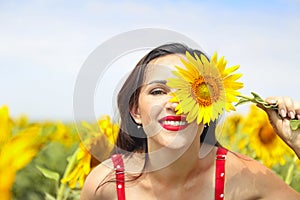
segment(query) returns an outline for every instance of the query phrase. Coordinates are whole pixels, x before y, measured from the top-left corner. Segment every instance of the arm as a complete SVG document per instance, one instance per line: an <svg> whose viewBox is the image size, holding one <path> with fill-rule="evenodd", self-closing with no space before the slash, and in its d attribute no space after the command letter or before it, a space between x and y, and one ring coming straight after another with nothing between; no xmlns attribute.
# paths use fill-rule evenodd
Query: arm
<svg viewBox="0 0 300 200"><path fill-rule="evenodd" d="M300 102L298 101L293 101L291 98L287 97L270 97L266 99L266 103L267 102L271 104L278 103L278 111L273 110L269 109L264 109L268 115L271 123L274 129L281 139L290 146L297 155L300 160L300 129L298 129L294 131L291 130L290 125L290 119L299 119L300 121ZM281 117L278 116L278 112L279 113Z"/></svg>
<svg viewBox="0 0 300 200"><path fill-rule="evenodd" d="M227 174L226 175L226 179L225 195L227 199L250 199L279 200L285 199L292 200L300 200L300 194L295 191L294 189L289 186L274 172L268 168L257 161L244 155L229 152L226 167Z"/></svg>
<svg viewBox="0 0 300 200"><path fill-rule="evenodd" d="M262 199L270 200L274 200L278 199L278 200L282 199L295 200L299 200L300 198L300 194L295 191L294 189L289 186L276 174L272 171L268 169L264 169L264 165L262 168L257 171L259 171L256 175L258 176L253 180L257 180L257 189L258 189L260 194L261 194Z"/></svg>

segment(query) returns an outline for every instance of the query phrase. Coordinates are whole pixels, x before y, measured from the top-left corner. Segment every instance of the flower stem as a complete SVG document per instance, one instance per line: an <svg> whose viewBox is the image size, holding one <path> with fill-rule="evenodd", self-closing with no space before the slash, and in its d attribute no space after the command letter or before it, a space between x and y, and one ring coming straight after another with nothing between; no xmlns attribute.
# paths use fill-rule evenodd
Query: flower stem
<svg viewBox="0 0 300 200"><path fill-rule="evenodd" d="M254 100L253 99L253 97L250 97L246 96L239 94L241 95L238 95L236 96L244 99L248 99L250 101Z"/></svg>
<svg viewBox="0 0 300 200"><path fill-rule="evenodd" d="M70 173L74 167L76 163L76 157L79 150L79 147L73 154L70 159L67 166L62 179L67 177ZM60 188L59 188L57 196L57 200L63 200L63 198L65 191L66 187L66 183L63 183L61 182Z"/></svg>
<svg viewBox="0 0 300 200"><path fill-rule="evenodd" d="M291 184L293 177L292 177L295 165L296 160L297 162L298 157L295 155L293 158L292 162L289 167L287 173L286 177L285 178L285 183L289 185Z"/></svg>

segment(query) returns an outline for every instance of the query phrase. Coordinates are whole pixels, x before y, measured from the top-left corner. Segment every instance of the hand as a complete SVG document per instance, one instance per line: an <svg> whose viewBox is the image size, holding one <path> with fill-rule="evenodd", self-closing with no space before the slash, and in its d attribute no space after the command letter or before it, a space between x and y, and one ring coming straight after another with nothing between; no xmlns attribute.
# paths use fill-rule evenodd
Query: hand
<svg viewBox="0 0 300 200"><path fill-rule="evenodd" d="M300 121L300 102L298 101L293 101L291 98L287 97L270 97L265 100L265 101L270 104L275 104L277 101L278 107L278 111L276 110L263 108L261 107L264 111L265 110L269 117L270 122L272 125L275 131L283 141L289 145L294 151L297 155L300 160L300 129L293 131L290 126L290 119L299 119Z"/></svg>

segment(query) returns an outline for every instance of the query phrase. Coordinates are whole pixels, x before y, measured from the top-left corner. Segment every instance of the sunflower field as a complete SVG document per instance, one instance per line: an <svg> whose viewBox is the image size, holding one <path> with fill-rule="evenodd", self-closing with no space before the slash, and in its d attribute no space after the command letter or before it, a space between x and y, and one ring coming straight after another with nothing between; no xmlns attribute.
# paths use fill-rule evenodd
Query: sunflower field
<svg viewBox="0 0 300 200"><path fill-rule="evenodd" d="M112 123L109 116L102 116L94 123L83 122L79 125L74 123L65 123L58 121L30 121L27 116L21 116L14 119L10 117L8 105L0 107L0 200L22 199L39 200L45 199L48 200L64 200L79 199L81 189L85 179L94 166L98 164L100 160L107 158L115 140L118 129L118 125ZM285 143L281 141L273 130L264 112L255 106L251 106L247 114L231 114L225 120L222 127L217 127L222 131L218 139L222 145L233 151L239 152L249 156L259 161L271 169L276 173L288 184L296 190L300 192L300 163L295 154L289 149Z"/></svg>

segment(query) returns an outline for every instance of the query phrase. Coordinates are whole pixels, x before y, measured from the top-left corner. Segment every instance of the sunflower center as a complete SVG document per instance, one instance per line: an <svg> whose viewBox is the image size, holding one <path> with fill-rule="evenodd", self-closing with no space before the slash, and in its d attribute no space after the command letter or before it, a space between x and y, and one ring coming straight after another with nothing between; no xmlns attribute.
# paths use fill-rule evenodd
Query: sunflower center
<svg viewBox="0 0 300 200"><path fill-rule="evenodd" d="M215 78L211 77L205 77L205 79L201 76L195 80L192 84L192 92L193 96L200 105L204 106L208 106L215 102L219 99L220 95L220 88L218 82Z"/></svg>
<svg viewBox="0 0 300 200"><path fill-rule="evenodd" d="M263 144L268 144L272 143L275 138L276 138L276 134L271 126L263 126L259 131L258 135L260 140Z"/></svg>

